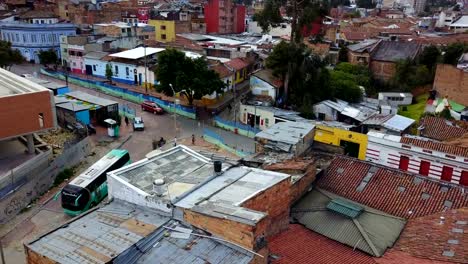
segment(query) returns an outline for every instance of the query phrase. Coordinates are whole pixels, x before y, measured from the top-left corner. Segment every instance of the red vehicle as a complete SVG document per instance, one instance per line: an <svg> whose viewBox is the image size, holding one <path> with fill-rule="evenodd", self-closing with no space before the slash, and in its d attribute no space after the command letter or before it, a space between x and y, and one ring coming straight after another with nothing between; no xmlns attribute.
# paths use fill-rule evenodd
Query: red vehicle
<svg viewBox="0 0 468 264"><path fill-rule="evenodd" d="M142 110L145 111L151 112L155 114L163 114L164 112L164 110L155 103L150 101L144 101L141 105Z"/></svg>

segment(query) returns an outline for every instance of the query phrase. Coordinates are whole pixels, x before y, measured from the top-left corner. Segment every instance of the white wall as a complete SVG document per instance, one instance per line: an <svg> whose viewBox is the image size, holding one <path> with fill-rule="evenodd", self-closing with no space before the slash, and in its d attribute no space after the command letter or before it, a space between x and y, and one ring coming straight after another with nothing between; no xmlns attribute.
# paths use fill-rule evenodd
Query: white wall
<svg viewBox="0 0 468 264"><path fill-rule="evenodd" d="M291 25L287 23L282 23L281 26L275 27L270 28L269 32L265 33L274 37L287 36L289 36L291 31ZM256 21L248 21L247 28L247 32L252 33L259 34L263 34L261 28Z"/></svg>
<svg viewBox="0 0 468 264"><path fill-rule="evenodd" d="M463 157L458 156L454 159L449 159L445 157L445 153L434 151L431 154L424 152L422 148L411 146L412 149L402 148L402 143L391 141L386 139L369 136L366 154L366 160L389 167L395 168L399 169L399 161L401 156L406 156L410 158L408 171L414 173L419 173L420 163L422 159L430 162L429 178L440 180L443 166L449 166L453 168L453 173L451 183L458 184L463 170L468 172L468 164L465 163Z"/></svg>
<svg viewBox="0 0 468 264"><path fill-rule="evenodd" d="M266 110L250 105L246 105L240 104L239 109L239 115L238 115L240 122L244 124L249 124L247 123L248 117L249 112L250 114L260 116L260 124L256 127L262 130L264 130L270 127L275 124L275 120L274 113L271 111ZM267 126L267 122L268 120L268 124Z"/></svg>
<svg viewBox="0 0 468 264"><path fill-rule="evenodd" d="M334 121L338 120L338 111L322 103L320 103L313 106L313 111L317 119L319 117L319 113L321 113L325 114L325 121Z"/></svg>
<svg viewBox="0 0 468 264"><path fill-rule="evenodd" d="M159 210L164 212L171 213L172 209L167 207L168 201L164 201L159 197L150 195L135 187L127 183L118 177L113 175L108 174L107 178L108 186L108 195L109 199L116 198L131 203L142 206Z"/></svg>
<svg viewBox="0 0 468 264"><path fill-rule="evenodd" d="M267 95L271 97L275 102L276 100L276 88L267 82L255 76L251 76L250 81L250 87L252 91L252 94L257 95Z"/></svg>
<svg viewBox="0 0 468 264"><path fill-rule="evenodd" d="M155 82L155 76L154 72L149 69L147 69L146 73L147 83L152 84L156 83ZM142 83L146 82L145 81L145 67L143 66L138 66L137 69L137 74L138 76L141 72L142 78Z"/></svg>
<svg viewBox="0 0 468 264"><path fill-rule="evenodd" d="M84 64L87 65L94 65L96 69L96 71L94 71L94 66L93 69L93 75L99 76L101 77L105 77L105 74L107 62L102 61L94 59L84 58Z"/></svg>

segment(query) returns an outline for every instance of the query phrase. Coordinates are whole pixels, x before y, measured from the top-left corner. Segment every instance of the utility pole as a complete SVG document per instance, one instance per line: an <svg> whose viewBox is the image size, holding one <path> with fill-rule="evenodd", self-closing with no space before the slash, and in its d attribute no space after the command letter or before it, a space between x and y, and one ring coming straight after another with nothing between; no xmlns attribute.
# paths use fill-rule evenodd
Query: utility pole
<svg viewBox="0 0 468 264"><path fill-rule="evenodd" d="M0 257L2 261L2 264L6 264L5 258L4 256L3 247L1 239L0 240Z"/></svg>
<svg viewBox="0 0 468 264"><path fill-rule="evenodd" d="M171 88L173 92L174 102L174 113L173 111L174 119L174 143L176 143L177 130L176 119L176 104L178 100L175 96L176 94L172 84L169 84L169 85Z"/></svg>
<svg viewBox="0 0 468 264"><path fill-rule="evenodd" d="M146 46L147 45L143 44L144 52L144 66L145 82L145 94L148 94L147 83L147 61L146 50Z"/></svg>

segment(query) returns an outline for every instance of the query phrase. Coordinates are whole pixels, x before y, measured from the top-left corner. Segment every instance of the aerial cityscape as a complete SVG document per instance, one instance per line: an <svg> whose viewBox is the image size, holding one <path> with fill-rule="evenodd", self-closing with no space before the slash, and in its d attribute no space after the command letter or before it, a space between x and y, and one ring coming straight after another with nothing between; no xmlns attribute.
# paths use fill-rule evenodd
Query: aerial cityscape
<svg viewBox="0 0 468 264"><path fill-rule="evenodd" d="M468 0L0 0L0 264L132 264L189 264L433 264L468 263Z"/></svg>

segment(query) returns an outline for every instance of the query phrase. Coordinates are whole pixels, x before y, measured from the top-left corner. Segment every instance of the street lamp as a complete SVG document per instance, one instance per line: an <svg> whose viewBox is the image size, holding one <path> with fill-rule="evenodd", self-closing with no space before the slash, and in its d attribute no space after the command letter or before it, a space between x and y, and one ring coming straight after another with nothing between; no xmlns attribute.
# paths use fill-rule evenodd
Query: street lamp
<svg viewBox="0 0 468 264"><path fill-rule="evenodd" d="M169 85L173 92L174 102L174 113L173 111L174 119L174 144L176 144L177 129L176 124L176 104L177 104L179 100L175 97L176 94L172 84L170 83Z"/></svg>

